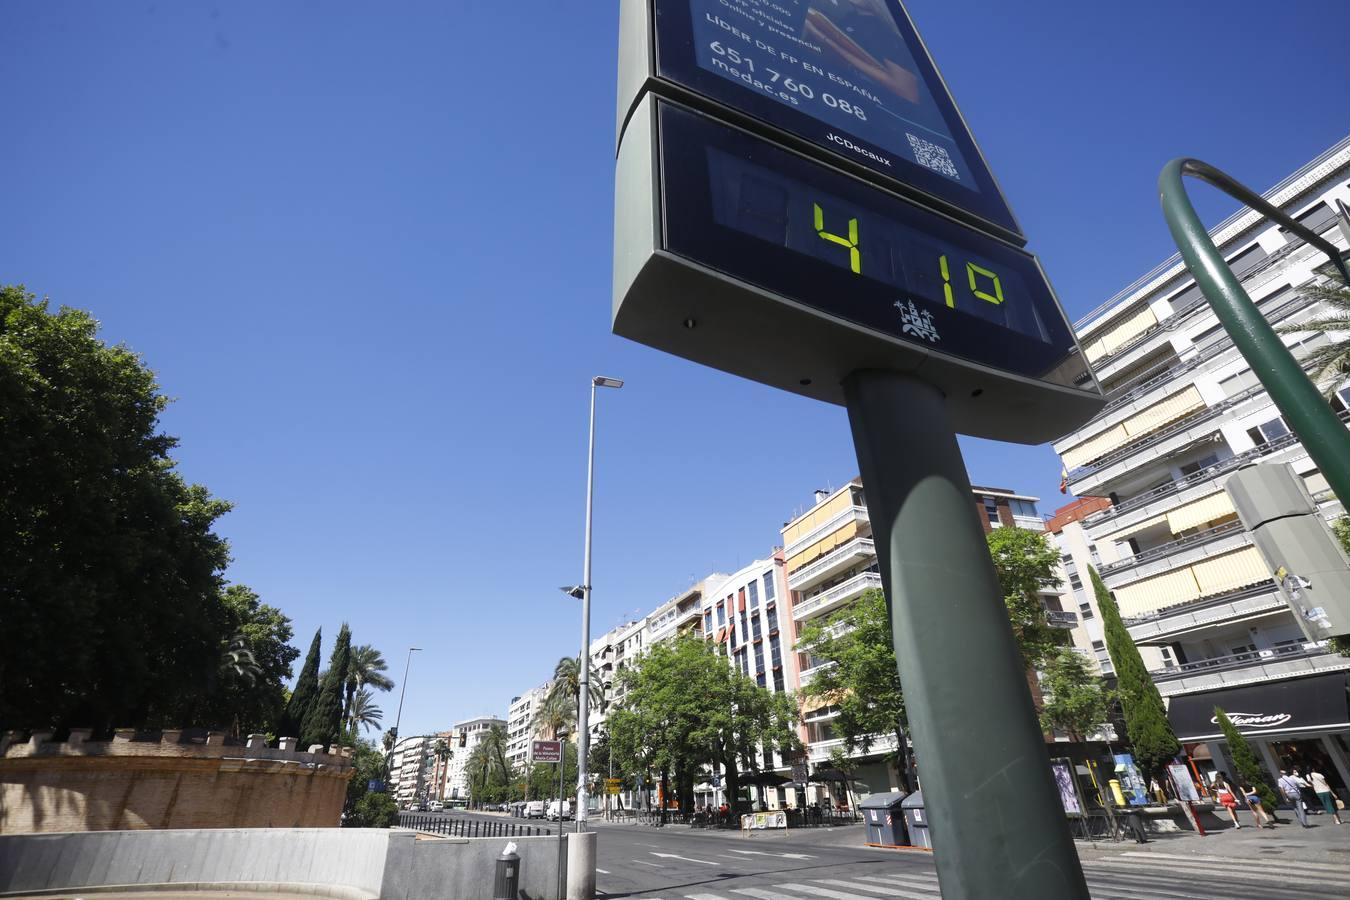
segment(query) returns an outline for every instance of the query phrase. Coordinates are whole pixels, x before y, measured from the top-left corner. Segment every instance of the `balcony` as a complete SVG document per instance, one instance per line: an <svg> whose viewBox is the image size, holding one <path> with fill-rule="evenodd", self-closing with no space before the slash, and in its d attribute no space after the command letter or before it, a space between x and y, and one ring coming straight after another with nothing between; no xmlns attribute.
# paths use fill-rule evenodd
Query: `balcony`
<svg viewBox="0 0 1350 900"><path fill-rule="evenodd" d="M822 615L840 608L866 590L872 588L881 589L882 585L880 574L872 572L865 572L849 579L844 582L794 606L792 612L794 621L800 621Z"/></svg>
<svg viewBox="0 0 1350 900"><path fill-rule="evenodd" d="M799 672L799 685L804 688L815 675L837 665L835 661L825 661Z"/></svg>
<svg viewBox="0 0 1350 900"><path fill-rule="evenodd" d="M846 509L786 546L784 550L784 558L789 558L829 534L850 523L865 525L869 523L868 513L866 507L860 506L853 506Z"/></svg>
<svg viewBox="0 0 1350 900"><path fill-rule="evenodd" d="M1324 642L1291 645L1191 662L1150 673L1162 695L1167 696L1322 672L1350 669L1350 658L1328 651Z"/></svg>
<svg viewBox="0 0 1350 900"><path fill-rule="evenodd" d="M876 557L874 542L868 538L855 538L832 550L816 561L793 571L788 577L788 585L791 590L803 591L864 560Z"/></svg>
<svg viewBox="0 0 1350 900"><path fill-rule="evenodd" d="M1046 619L1048 627L1071 629L1078 625L1079 618L1078 613L1071 611L1046 610Z"/></svg>
<svg viewBox="0 0 1350 900"><path fill-rule="evenodd" d="M829 761L832 751L838 748L848 753L845 740L841 738L837 738L828 740L813 742L808 745L808 759L813 764L823 764ZM889 735L876 735L871 742L867 752L868 757L894 753L898 747L898 743L894 734ZM857 757L862 755L860 746L851 756Z"/></svg>
<svg viewBox="0 0 1350 900"><path fill-rule="evenodd" d="M1226 552L1239 545L1251 543L1240 521L1235 520L1150 548L1139 553L1099 567L1098 573L1110 588L1115 586L1109 577L1127 572L1132 580L1177 567L1183 562L1169 560L1163 565L1147 566L1147 570L1139 570L1148 563L1160 561L1190 549L1224 539L1222 546L1207 553L1199 554L1196 558ZM1241 540L1232 541L1233 535L1241 535ZM1188 561L1193 561L1192 554L1187 554Z"/></svg>
<svg viewBox="0 0 1350 900"><path fill-rule="evenodd" d="M1186 633L1225 623L1284 613L1289 608L1273 582L1253 587L1248 587L1205 599L1176 605L1142 615L1124 617L1123 621L1132 639L1138 644L1160 644L1169 642Z"/></svg>

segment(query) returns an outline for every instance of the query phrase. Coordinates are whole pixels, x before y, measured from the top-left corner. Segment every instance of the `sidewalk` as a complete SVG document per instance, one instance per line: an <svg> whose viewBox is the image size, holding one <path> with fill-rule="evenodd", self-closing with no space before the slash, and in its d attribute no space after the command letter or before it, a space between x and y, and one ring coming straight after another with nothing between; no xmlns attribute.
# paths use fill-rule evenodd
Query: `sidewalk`
<svg viewBox="0 0 1350 900"><path fill-rule="evenodd" d="M1268 860L1280 865L1302 861L1343 865L1350 880L1350 823L1338 827L1330 815L1309 816L1311 828L1302 829L1289 810L1280 810L1280 817L1286 823L1271 829L1257 829L1250 821L1250 816L1239 816L1244 820L1240 829L1234 829L1228 820L1219 828L1207 828L1205 837L1188 830L1172 833L1150 834L1148 843L1138 844L1128 836L1118 843L1100 840L1092 843L1080 838L1075 841L1081 855L1086 858L1127 851L1146 852L1191 857L1212 856L1252 863Z"/></svg>

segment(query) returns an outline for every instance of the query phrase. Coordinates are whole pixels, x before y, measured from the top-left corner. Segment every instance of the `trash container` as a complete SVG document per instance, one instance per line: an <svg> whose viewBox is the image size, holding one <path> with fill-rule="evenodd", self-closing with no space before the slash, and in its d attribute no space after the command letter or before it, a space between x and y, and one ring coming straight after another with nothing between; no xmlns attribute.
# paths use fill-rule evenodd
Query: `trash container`
<svg viewBox="0 0 1350 900"><path fill-rule="evenodd" d="M927 817L921 791L917 791L905 799L902 804L902 808L911 846L931 849L933 846Z"/></svg>
<svg viewBox="0 0 1350 900"><path fill-rule="evenodd" d="M902 804L906 796L901 792L872 794L859 803L866 829L866 843L870 845L901 846L907 844Z"/></svg>

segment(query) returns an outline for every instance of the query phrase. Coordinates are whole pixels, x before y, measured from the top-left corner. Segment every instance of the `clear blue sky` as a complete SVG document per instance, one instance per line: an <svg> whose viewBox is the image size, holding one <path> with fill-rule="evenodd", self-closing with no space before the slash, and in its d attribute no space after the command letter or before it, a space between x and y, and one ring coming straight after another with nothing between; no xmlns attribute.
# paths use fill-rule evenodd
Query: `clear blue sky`
<svg viewBox="0 0 1350 900"><path fill-rule="evenodd" d="M595 631L658 603L713 568L728 571L770 551L782 522L819 487L839 486L856 471L844 412L672 359L609 334L616 4L612 2L66 2L9 0L1 5L0 278L96 314L107 338L142 352L175 402L165 418L185 474L237 506L219 525L234 547L230 578L252 586L294 618L300 648L321 624L330 643L340 621L383 650L400 680L407 646L419 645L401 730L410 735L505 706L579 645L578 610L556 587L580 581L588 378L599 373L627 378L627 388L602 395L596 500ZM1196 155L1263 189L1341 137L1348 117L1337 99L1348 84L1344 0L1089 3L911 0L910 9L1072 317L1088 310L1172 252L1156 201L1156 173L1171 156ZM972 480L1038 494L1047 513L1062 500L1051 450L965 441ZM1214 222L1234 207L1200 186L1201 211ZM381 702L391 724L398 695Z"/></svg>

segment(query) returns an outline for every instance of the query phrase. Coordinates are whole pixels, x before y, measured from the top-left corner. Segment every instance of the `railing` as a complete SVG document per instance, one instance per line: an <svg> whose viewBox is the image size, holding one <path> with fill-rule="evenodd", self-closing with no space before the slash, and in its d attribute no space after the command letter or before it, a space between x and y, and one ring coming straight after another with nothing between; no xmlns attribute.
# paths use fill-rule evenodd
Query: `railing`
<svg viewBox="0 0 1350 900"><path fill-rule="evenodd" d="M1294 659L1327 654L1325 647L1318 644L1294 644L1262 650L1251 651L1184 663L1168 668L1150 672L1155 681L1181 677L1199 672L1205 672L1241 668L1254 663L1265 663L1274 660Z"/></svg>
<svg viewBox="0 0 1350 900"><path fill-rule="evenodd" d="M1066 611L1046 610L1046 621L1049 626L1055 628L1072 628L1077 626L1078 622L1078 613L1071 611Z"/></svg>
<svg viewBox="0 0 1350 900"><path fill-rule="evenodd" d="M552 835L552 831L547 828L523 825L514 822L456 818L448 816L420 815L400 813L398 823L400 827L437 835L468 838L485 838Z"/></svg>
<svg viewBox="0 0 1350 900"><path fill-rule="evenodd" d="M881 588L881 578L879 574L874 572L864 572L851 578L840 584L808 600L794 606L792 611L794 619L798 619L812 611L854 593L860 592L868 588Z"/></svg>
<svg viewBox="0 0 1350 900"><path fill-rule="evenodd" d="M816 561L793 572L789 577L789 587L796 590L795 586L838 563L840 560L856 554L861 555L875 555L875 549L874 542L868 538L854 538L834 549Z"/></svg>
<svg viewBox="0 0 1350 900"><path fill-rule="evenodd" d="M868 517L867 507L854 505L846 508L785 547L784 552L785 557L790 557L802 548L809 546L821 537L834 531L849 521L866 521Z"/></svg>
<svg viewBox="0 0 1350 900"><path fill-rule="evenodd" d="M817 663L810 668L799 671L799 685L804 686L818 673L827 669L837 666L837 662L833 661L823 661Z"/></svg>
<svg viewBox="0 0 1350 900"><path fill-rule="evenodd" d="M1177 540L1169 542L1103 566L1099 570L1099 575L1103 576L1114 571L1136 566L1148 561L1166 556L1188 547L1205 543L1231 533L1241 533L1244 527L1240 521L1235 520Z"/></svg>
<svg viewBox="0 0 1350 900"><path fill-rule="evenodd" d="M1155 621L1175 615L1221 605L1271 593L1279 590L1272 580L1257 585L1241 587L1235 590L1192 601L1188 601L1137 615L1122 616L1122 622L1128 627Z"/></svg>

